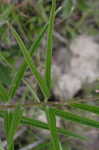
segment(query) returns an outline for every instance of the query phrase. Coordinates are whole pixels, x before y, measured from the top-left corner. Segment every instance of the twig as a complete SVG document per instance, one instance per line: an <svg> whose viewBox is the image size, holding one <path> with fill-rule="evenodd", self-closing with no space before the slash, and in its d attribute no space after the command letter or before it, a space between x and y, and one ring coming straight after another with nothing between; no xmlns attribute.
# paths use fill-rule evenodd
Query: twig
<svg viewBox="0 0 99 150"><path fill-rule="evenodd" d="M24 108L32 107L36 107L40 106L38 107L43 106L55 106L53 107L62 106L69 106L74 103L87 102L92 101L96 102L95 101L99 100L99 97L95 97L93 98L79 99L74 99L66 100L62 100L54 102L54 99L53 102L48 102L46 103L42 102L38 103L34 103L20 104L19 105ZM17 108L15 107L19 104L0 104L0 110L12 109Z"/></svg>

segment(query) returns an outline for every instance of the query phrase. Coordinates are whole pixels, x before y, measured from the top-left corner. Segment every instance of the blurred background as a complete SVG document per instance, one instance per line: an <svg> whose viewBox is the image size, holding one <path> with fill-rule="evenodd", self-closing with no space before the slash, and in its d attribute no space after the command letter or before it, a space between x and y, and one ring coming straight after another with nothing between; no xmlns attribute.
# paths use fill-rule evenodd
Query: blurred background
<svg viewBox="0 0 99 150"><path fill-rule="evenodd" d="M42 29L44 25L48 22L51 6L52 0L0 0L0 53L6 58L10 65L6 65L1 59L0 62L0 82L7 88L9 88L11 82L15 75L15 70L17 71L24 59L20 50L7 25L7 23L11 24L16 30L20 35L27 47L30 48L30 46L38 35ZM71 40L75 39L78 35L85 34L92 36L99 36L99 1L97 0L57 0L57 4L58 14L57 12L55 23L53 51L53 60L54 64L57 59L58 52L65 48L67 48ZM20 127L17 132L15 139L15 150L51 150L51 145L49 133L45 131L36 128L34 129L30 127ZM89 137L89 141L83 141L76 139L61 136L60 138L63 144L64 150L98 150L99 144L99 131L95 129L80 126L69 121L65 122L59 118L58 122L59 126L63 126L67 129L83 134ZM18 90L16 95L13 99L12 103L19 102L24 103L33 102L32 94L30 90L25 83L22 82ZM46 45L46 33L37 52L33 57L33 58L38 69L43 74L44 69L44 65ZM97 80L92 87L88 87L84 92L82 90L78 92L75 96L77 98L93 97L99 95L94 91L99 88ZM29 117L33 117L39 120L46 121L46 118L43 111L41 111L37 106L32 108L27 108L24 113ZM43 98L39 88L36 82L29 69L25 73L24 78L27 82L31 84L32 88L37 92L41 100L43 100ZM2 139L5 149L6 145L5 135L3 129L3 123L0 119L0 138ZM87 113L83 114L84 113L78 110L78 113L98 119L95 115ZM49 101L53 101L62 100L55 97L52 91L52 95ZM93 103L98 104L95 100Z"/></svg>

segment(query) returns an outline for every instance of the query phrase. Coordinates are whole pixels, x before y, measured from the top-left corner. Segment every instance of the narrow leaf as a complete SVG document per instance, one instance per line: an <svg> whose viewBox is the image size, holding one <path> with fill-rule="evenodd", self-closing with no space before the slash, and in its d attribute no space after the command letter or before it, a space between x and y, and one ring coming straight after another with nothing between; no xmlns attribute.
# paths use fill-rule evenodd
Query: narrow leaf
<svg viewBox="0 0 99 150"><path fill-rule="evenodd" d="M52 139L51 137L53 148L53 150L61 150L60 143L57 133L56 122L56 118L55 114L51 108L47 107L46 110L48 122L48 124L50 131L51 135Z"/></svg>
<svg viewBox="0 0 99 150"><path fill-rule="evenodd" d="M80 109L88 111L94 113L99 114L99 107L98 106L94 106L86 104L72 103L74 104L70 104L70 106L77 108L81 108Z"/></svg>
<svg viewBox="0 0 99 150"><path fill-rule="evenodd" d="M8 93L6 89L5 89L1 83L0 84L0 97L3 102L7 102L8 98Z"/></svg>
<svg viewBox="0 0 99 150"><path fill-rule="evenodd" d="M39 128L47 130L49 130L48 124L41 121L30 118L24 117L22 117L21 122L21 124L30 126ZM81 136L68 130L61 128L57 128L57 132L60 134L61 134L65 136L69 136L83 140L87 140L88 139L84 136ZM0 117L3 118L4 118L5 115L5 111L0 111Z"/></svg>
<svg viewBox="0 0 99 150"><path fill-rule="evenodd" d="M52 47L53 39L53 30L54 26L55 14L56 4L56 0L52 0L52 7L49 20L48 33L47 48L46 64L45 70L46 68L45 72L45 76L46 82L50 91L51 88L51 72L52 58L52 49L53 45Z"/></svg>
<svg viewBox="0 0 99 150"><path fill-rule="evenodd" d="M15 95L18 88L22 79L23 79L24 74L27 68L27 65L25 61L24 62L20 67L18 70L18 72L16 72L16 74L13 80L12 79L12 83L9 93L9 99L10 101L13 96L14 98L14 94ZM37 38L32 45L30 49L30 53L32 57L33 55L37 50L40 44L45 32L46 32L48 25L49 24L46 24L43 29L40 33Z"/></svg>
<svg viewBox="0 0 99 150"><path fill-rule="evenodd" d="M13 27L11 28L12 30L12 32L19 45L20 49L23 54L25 60L31 70L31 71L35 77L38 82L41 89L46 99L47 98L49 97L49 91L47 86L45 82L45 80L43 80L42 76L40 74L37 70L35 65L34 64L31 56L30 55L30 54L24 44L20 37Z"/></svg>
<svg viewBox="0 0 99 150"><path fill-rule="evenodd" d="M14 94L15 95L18 88L22 79L27 68L27 65L25 61L24 62L20 67L18 70L18 72L16 72L16 74L13 80L12 81L12 85L9 92L9 99L10 101L13 96L14 98ZM43 38L46 31L48 27L48 23L47 23L42 30L35 41L33 43L30 49L30 53L32 57L37 50L41 42L42 38ZM56 14L55 12L56 15L59 11L60 10L56 10Z"/></svg>
<svg viewBox="0 0 99 150"><path fill-rule="evenodd" d="M14 111L10 112L12 111L9 111L5 113L4 122L5 129L7 140L8 146L8 150L13 150L14 146L13 139L18 126L19 126L22 116L22 112L23 112L21 108L18 106L17 107Z"/></svg>
<svg viewBox="0 0 99 150"><path fill-rule="evenodd" d="M99 122L85 117L82 117L78 115L68 112L60 110L53 108L53 112L54 111L56 115L60 116L67 120L70 120L74 122L78 122L76 123L87 125L92 127L99 128Z"/></svg>
<svg viewBox="0 0 99 150"><path fill-rule="evenodd" d="M41 128L42 129L49 130L48 124L37 120L31 118L23 117L21 121L21 123L26 125L30 125L34 127ZM68 130L66 130L62 128L57 128L57 132L61 134L66 136L70 136L81 139L85 140L86 138L86 137L78 135Z"/></svg>

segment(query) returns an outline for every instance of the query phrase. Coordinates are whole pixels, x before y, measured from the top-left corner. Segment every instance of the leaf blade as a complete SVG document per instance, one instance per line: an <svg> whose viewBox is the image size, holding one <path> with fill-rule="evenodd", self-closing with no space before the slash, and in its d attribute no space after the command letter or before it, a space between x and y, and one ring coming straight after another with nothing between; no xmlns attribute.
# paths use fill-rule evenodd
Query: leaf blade
<svg viewBox="0 0 99 150"><path fill-rule="evenodd" d="M17 128L19 125L21 121L23 111L18 105L15 110L11 112L10 110L5 112L4 115L4 124L7 140L8 146L8 150L14 150L14 141L13 143L15 133L17 129Z"/></svg>
<svg viewBox="0 0 99 150"><path fill-rule="evenodd" d="M3 102L7 102L8 100L8 93L6 89L5 89L1 83L0 84L0 96Z"/></svg>
<svg viewBox="0 0 99 150"><path fill-rule="evenodd" d="M56 4L56 0L52 0L52 7L49 20L48 33L47 48L46 60L45 69L45 74L46 84L47 84L50 91L51 87L51 72L52 58L52 45L53 41L52 43L53 39L53 33L54 23L55 17L56 13L55 15Z"/></svg>
<svg viewBox="0 0 99 150"><path fill-rule="evenodd" d="M51 137L53 148L53 150L61 150L62 149L61 146L57 133L56 122L56 118L55 114L51 108L47 107L46 110L47 117L48 121L48 125L50 130L51 135L52 139Z"/></svg>
<svg viewBox="0 0 99 150"><path fill-rule="evenodd" d="M31 70L31 71L35 77L38 82L41 89L45 97L48 98L50 94L49 93L48 87L47 86L45 82L45 80L43 80L42 76L40 74L37 70L35 65L34 65L32 61L32 56L31 58L30 54L24 44L20 37L13 27L11 27L13 35L18 43L18 44L23 55L26 62Z"/></svg>
<svg viewBox="0 0 99 150"><path fill-rule="evenodd" d="M99 128L99 122L85 117L82 117L78 115L74 114L70 112L59 110L55 108L53 108L53 112L54 111L56 115L60 116L67 120L72 120L70 121L76 122L80 124L87 125L92 127Z"/></svg>
<svg viewBox="0 0 99 150"><path fill-rule="evenodd" d="M36 120L31 118L23 117L21 121L21 123L26 125L30 125L34 127L34 126L40 128L47 130L49 129L48 124L40 121L38 120ZM57 126L57 132L64 135L69 136L70 136L81 139L85 140L86 138L83 136L81 136L68 130L62 128L58 128Z"/></svg>
<svg viewBox="0 0 99 150"><path fill-rule="evenodd" d="M86 104L74 103L72 104L70 104L70 106L84 110L94 113L99 114L99 107L98 106L94 106Z"/></svg>

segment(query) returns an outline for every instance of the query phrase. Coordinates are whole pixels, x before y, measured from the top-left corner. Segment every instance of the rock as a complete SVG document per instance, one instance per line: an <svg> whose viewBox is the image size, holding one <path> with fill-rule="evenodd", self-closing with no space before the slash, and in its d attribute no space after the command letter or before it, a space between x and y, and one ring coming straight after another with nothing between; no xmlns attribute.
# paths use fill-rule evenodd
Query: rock
<svg viewBox="0 0 99 150"><path fill-rule="evenodd" d="M60 50L61 51L57 52L56 61L52 68L53 82L54 82L53 87L53 92L55 96L65 100L72 98L81 88L88 85L88 84L92 84L99 76L99 66L98 68L99 62L99 49L98 38L94 37L91 37L87 35L80 35L70 43L69 50L68 48Z"/></svg>

